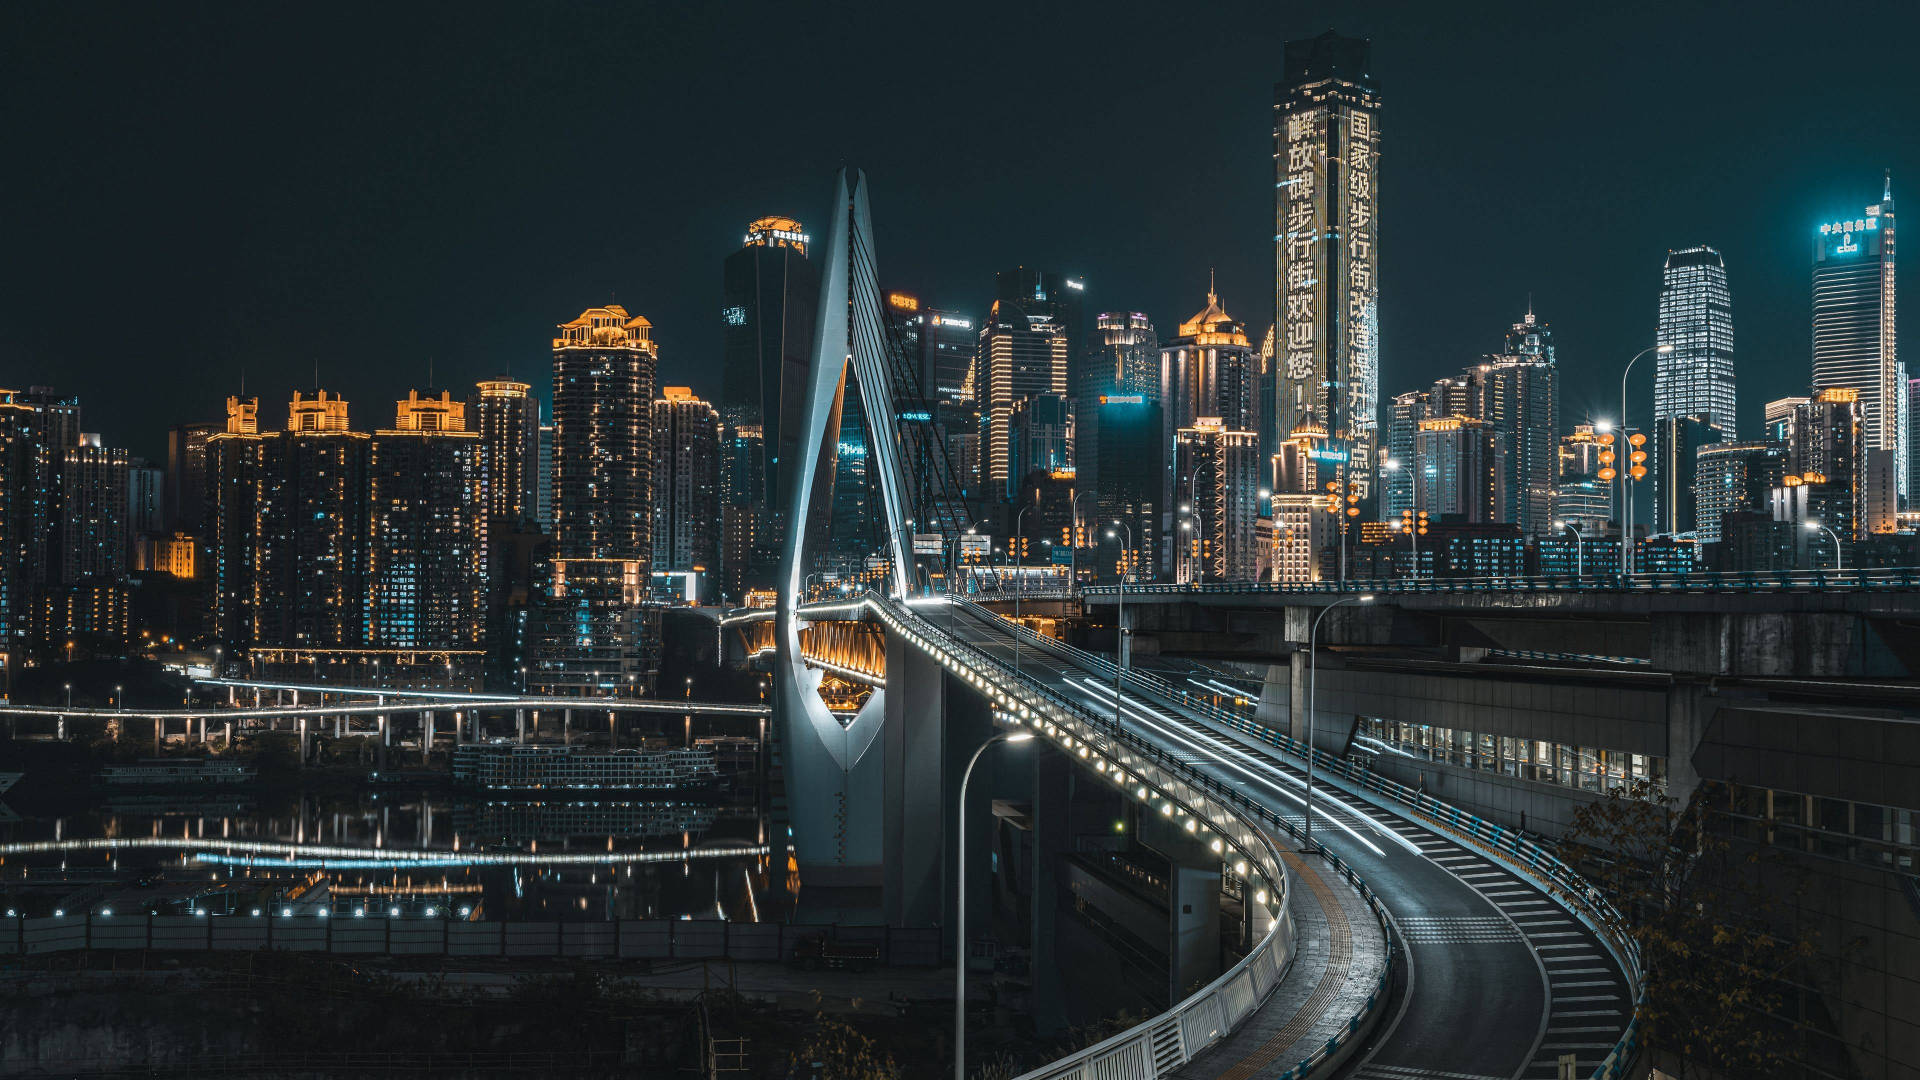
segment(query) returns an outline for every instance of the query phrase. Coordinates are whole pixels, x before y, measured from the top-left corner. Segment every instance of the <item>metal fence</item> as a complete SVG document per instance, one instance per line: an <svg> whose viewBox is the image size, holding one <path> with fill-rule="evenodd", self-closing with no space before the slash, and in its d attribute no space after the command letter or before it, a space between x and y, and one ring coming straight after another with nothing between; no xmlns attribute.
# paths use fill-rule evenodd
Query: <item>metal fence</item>
<svg viewBox="0 0 1920 1080"><path fill-rule="evenodd" d="M1670 573L1519 576L1470 578L1360 579L1298 583L1228 582L1202 584L1128 584L1124 590L1128 595L1349 594L1363 592L1403 594L1509 592L1656 592L1717 593L1842 590L1895 591L1920 589L1920 566L1907 568L1749 573ZM1105 597L1118 595L1118 586L1090 586L1081 590L1082 595Z"/></svg>
<svg viewBox="0 0 1920 1080"><path fill-rule="evenodd" d="M1593 1075L1596 1080L1611 1080L1626 1076L1639 1050L1639 1013L1646 993L1638 943L1632 939L1627 921L1595 886L1561 861L1550 849L1518 830L1500 826L1374 772L1347 759L1313 749L1316 770L1351 784L1351 792L1378 804L1392 802L1442 833L1530 880L1592 930L1624 970L1635 998L1635 1013L1621 1037ZM1242 712L1221 707L1151 673L1127 669L1121 678L1138 691L1156 694L1303 760L1309 748L1289 735L1259 723ZM1033 632L1003 619L1001 624L1031 643L1112 675L1116 666L1104 657ZM998 618L990 611L979 609L986 618Z"/></svg>
<svg viewBox="0 0 1920 1080"><path fill-rule="evenodd" d="M883 926L815 926L699 920L624 920L597 922L479 921L427 917L325 916L314 914L208 915L88 914L0 918L0 956L31 956L86 950L201 952L265 950L383 956L425 955L484 958L559 958L790 961L801 942L824 934L834 943L876 946L882 965L937 967L943 959L939 928L891 928Z"/></svg>

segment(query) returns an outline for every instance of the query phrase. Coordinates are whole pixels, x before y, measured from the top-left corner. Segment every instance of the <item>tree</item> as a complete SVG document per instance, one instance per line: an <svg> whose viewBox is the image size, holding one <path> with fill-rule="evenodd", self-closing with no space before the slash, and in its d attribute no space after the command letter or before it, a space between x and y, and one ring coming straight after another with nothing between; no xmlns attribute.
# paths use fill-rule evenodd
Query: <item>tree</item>
<svg viewBox="0 0 1920 1080"><path fill-rule="evenodd" d="M1582 808L1560 842L1562 859L1582 870L1620 910L1639 949L1646 982L1646 997L1640 1014L1646 1043L1682 1077L1715 1074L1746 1077L1771 1075L1788 1063L1794 1024L1781 1013L1790 989L1785 982L1814 952L1814 942L1796 927L1789 902L1796 893L1794 872L1769 849L1733 840L1726 826L1743 810L1727 785L1702 784L1683 805L1648 781L1638 781Z"/></svg>
<svg viewBox="0 0 1920 1080"><path fill-rule="evenodd" d="M898 1080L901 1074L893 1058L877 1050L874 1041L844 1022L817 1014L814 1029L790 1056L788 1076L800 1080Z"/></svg>

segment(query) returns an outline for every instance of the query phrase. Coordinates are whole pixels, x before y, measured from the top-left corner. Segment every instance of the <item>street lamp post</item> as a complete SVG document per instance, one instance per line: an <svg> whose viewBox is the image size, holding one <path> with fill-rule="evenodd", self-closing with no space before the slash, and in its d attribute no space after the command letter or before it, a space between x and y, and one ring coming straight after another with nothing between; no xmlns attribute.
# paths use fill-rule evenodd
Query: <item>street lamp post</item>
<svg viewBox="0 0 1920 1080"><path fill-rule="evenodd" d="M1844 570L1843 556L1839 538L1836 532L1820 523L1808 521L1803 523L1803 528L1808 531L1818 531L1825 532L1831 539L1834 546L1835 563L1834 568L1836 572Z"/></svg>
<svg viewBox="0 0 1920 1080"><path fill-rule="evenodd" d="M1362 604L1371 602L1374 598L1373 594L1362 594L1358 596L1343 598L1323 607L1310 625L1309 662L1309 692L1306 711L1306 754L1307 762L1306 795L1304 809L1303 849L1311 853L1311 805L1314 777L1315 700L1317 675L1317 628L1320 622L1333 608L1350 603Z"/></svg>
<svg viewBox="0 0 1920 1080"><path fill-rule="evenodd" d="M1077 552L1080 535L1080 520L1078 505L1081 498L1096 494L1090 491L1081 491L1076 493L1070 505L1070 530L1070 574L1069 593L1078 587L1077 568Z"/></svg>
<svg viewBox="0 0 1920 1080"><path fill-rule="evenodd" d="M1116 611L1116 648L1114 686L1116 728L1122 723L1122 677L1127 657L1124 621L1124 586L1131 564L1127 553L1133 546L1133 534L1130 524L1116 518L1114 527L1126 530L1126 547L1122 550L1118 585ZM1109 536L1118 536L1114 529L1108 529Z"/></svg>
<svg viewBox="0 0 1920 1080"><path fill-rule="evenodd" d="M1033 507L1031 503L1020 509L1016 515L1015 539L1019 546L1015 600L1014 666L1017 674L1020 670L1021 662L1021 599L1025 591L1024 560L1026 545L1023 528L1024 514Z"/></svg>
<svg viewBox="0 0 1920 1080"><path fill-rule="evenodd" d="M1632 541L1632 490L1630 486L1632 466L1630 444L1625 442L1629 431L1627 407L1627 383L1630 372L1637 360L1650 353L1670 354L1675 347L1669 344L1650 347L1636 354L1623 369L1621 388L1620 436L1628 468L1618 470L1618 479L1622 493L1621 572L1624 577L1632 572L1631 553Z"/></svg>
<svg viewBox="0 0 1920 1080"><path fill-rule="evenodd" d="M966 986L967 960L965 875L967 856L965 844L966 794L972 771L980 758L991 747L1000 742L1017 743L1033 739L1031 732L1017 731L997 734L987 740L974 752L965 769L959 791L958 815L956 834L957 852L955 916L956 933L955 1080L966 1080L964 1057L966 1018Z"/></svg>
<svg viewBox="0 0 1920 1080"><path fill-rule="evenodd" d="M1583 577L1583 540L1575 522L1568 521L1556 521L1556 525L1569 531L1573 536L1575 545L1576 563L1576 585Z"/></svg>

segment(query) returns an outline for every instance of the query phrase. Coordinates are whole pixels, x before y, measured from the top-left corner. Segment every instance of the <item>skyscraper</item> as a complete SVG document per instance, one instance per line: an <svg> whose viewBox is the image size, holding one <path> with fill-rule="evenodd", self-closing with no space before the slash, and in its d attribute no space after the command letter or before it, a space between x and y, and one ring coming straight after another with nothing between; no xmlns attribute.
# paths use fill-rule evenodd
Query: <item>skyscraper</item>
<svg viewBox="0 0 1920 1080"><path fill-rule="evenodd" d="M368 435L350 430L347 400L318 389L311 398L296 390L290 405L286 429L261 437L251 554L253 559L251 647L282 651L277 663L313 655L316 650L357 649L366 643L369 614L367 496Z"/></svg>
<svg viewBox="0 0 1920 1080"><path fill-rule="evenodd" d="M1067 358L1065 364L1066 394L1077 403L1089 394L1097 395L1100 391L1086 375L1085 281L1064 274L1021 266L997 273L995 298L1018 306L1026 316L1046 319L1064 339Z"/></svg>
<svg viewBox="0 0 1920 1080"><path fill-rule="evenodd" d="M123 579L127 574L127 529L130 456L127 450L105 447L98 433L82 433L79 444L64 452L61 470L61 558L63 583L71 585L89 578Z"/></svg>
<svg viewBox="0 0 1920 1080"><path fill-rule="evenodd" d="M1653 532L1660 535L1691 532L1698 526L1696 487L1698 456L1702 449L1723 441L1723 431L1711 423L1707 414L1664 417L1656 421L1652 441L1654 453L1650 463L1656 481Z"/></svg>
<svg viewBox="0 0 1920 1080"><path fill-rule="evenodd" d="M205 488L202 548L210 590L208 616L214 638L225 645L229 656L251 643L255 572L254 550L264 437L258 428L258 398L227 397L227 419L223 428L206 439L204 463Z"/></svg>
<svg viewBox="0 0 1920 1080"><path fill-rule="evenodd" d="M1758 442L1721 442L1701 446L1698 451L1694 479L1695 528L1697 540L1701 545L1723 541L1722 524L1727 513L1756 513L1768 510L1771 488L1783 485L1787 466L1787 448L1781 443L1762 441Z"/></svg>
<svg viewBox="0 0 1920 1080"><path fill-rule="evenodd" d="M655 478L653 501L653 570L717 572L720 547L720 420L716 410L686 387L667 387L652 405L652 437L654 442Z"/></svg>
<svg viewBox="0 0 1920 1080"><path fill-rule="evenodd" d="M1164 469L1157 454L1147 452L1162 436L1161 408L1153 396L1146 393L1106 394L1094 402L1090 425L1085 417L1080 421L1092 435L1082 437L1080 460L1091 465L1096 478L1094 516L1090 520L1084 507L1081 521L1102 524L1123 521L1128 528L1114 530L1117 536L1108 537L1104 528L1082 538L1086 543L1119 553L1130 531L1139 559L1139 568L1149 570L1156 565L1160 539L1159 512L1162 508ZM1080 490L1089 490L1083 480Z"/></svg>
<svg viewBox="0 0 1920 1080"><path fill-rule="evenodd" d="M1382 481L1385 498L1385 517L1396 521L1402 512L1414 508L1415 458L1414 438L1420 421L1428 418L1429 394L1425 391L1413 391L1393 396L1385 446Z"/></svg>
<svg viewBox="0 0 1920 1080"><path fill-rule="evenodd" d="M719 410L729 448L722 479L724 531L743 537L725 572L727 591L772 584L780 517L786 510L779 462L799 460L796 429L804 404L795 382L807 371L814 342L820 284L818 270L807 258L811 239L799 221L774 214L749 223L741 247L723 262L723 348Z"/></svg>
<svg viewBox="0 0 1920 1080"><path fill-rule="evenodd" d="M1825 508L1820 523L1831 529L1844 541L1858 540L1865 532L1866 457L1871 448L1860 392L1848 387L1831 387L1817 392L1809 403L1796 407L1788 467L1789 477L1798 477L1800 487L1819 487L1818 492L1802 493L1814 504Z"/></svg>
<svg viewBox="0 0 1920 1080"><path fill-rule="evenodd" d="M1053 394L1064 398L1068 393L1069 338L1065 327L1054 320L1044 300L1041 309L1031 312L1014 301L1003 299L994 302L980 334L979 366L984 370L986 386L985 408L987 435L984 484L987 496L996 500L1010 496L1021 478L1013 473L1014 464L1010 433L1015 404L1037 394Z"/></svg>
<svg viewBox="0 0 1920 1080"><path fill-rule="evenodd" d="M1880 202L1851 217L1824 220L1816 226L1813 238L1812 298L1812 388L1847 388L1857 392L1867 449L1893 451L1902 495L1906 494L1908 417L1905 373L1897 355L1895 308L1895 253L1894 208L1889 177Z"/></svg>
<svg viewBox="0 0 1920 1080"><path fill-rule="evenodd" d="M20 400L20 392L0 389L0 669L0 676L11 672L29 617L30 598L35 594L33 565L45 557L47 533L50 527L51 457L33 407Z"/></svg>
<svg viewBox="0 0 1920 1080"><path fill-rule="evenodd" d="M205 513L207 440L214 434L223 430L223 425L216 423L179 424L169 430L163 510L165 518L162 528L184 530L198 536Z"/></svg>
<svg viewBox="0 0 1920 1080"><path fill-rule="evenodd" d="M540 416L538 400L530 396L531 385L502 375L479 382L469 406L472 415L469 426L477 435L482 488L488 517L493 528L517 527L523 521L531 522L537 518Z"/></svg>
<svg viewBox="0 0 1920 1080"><path fill-rule="evenodd" d="M1177 432L1175 440L1175 468L1181 496L1190 500L1191 513L1182 520L1176 539L1179 554L1176 575L1186 582L1255 581L1263 555L1256 541L1256 527L1260 516L1258 438L1255 431L1227 429L1218 417L1204 417Z"/></svg>
<svg viewBox="0 0 1920 1080"><path fill-rule="evenodd" d="M1450 517L1459 522L1474 524L1497 523L1500 506L1505 506L1506 444L1486 421L1459 414L1420 421L1415 437L1415 509L1427 511L1436 522Z"/></svg>
<svg viewBox="0 0 1920 1080"><path fill-rule="evenodd" d="M1275 222L1276 429L1280 439L1316 426L1336 443L1345 443L1349 488L1364 499L1371 496L1378 381L1378 224L1379 92L1370 68L1370 42L1329 33L1284 44L1284 79L1275 88L1274 154L1276 191Z"/></svg>
<svg viewBox="0 0 1920 1080"><path fill-rule="evenodd" d="M393 427L374 431L367 455L371 645L379 649L445 651L460 675L470 676L478 662L486 613L488 529L491 520L513 521L492 515L495 491L486 483L484 435L467 429L466 404L454 401L450 392L424 397L416 390L397 403Z"/></svg>
<svg viewBox="0 0 1920 1080"><path fill-rule="evenodd" d="M651 520L653 443L650 428L658 356L649 321L616 305L589 309L561 327L553 343L553 581L533 634L532 689L557 694L626 694L647 690L657 669L658 613L644 606L652 562Z"/></svg>
<svg viewBox="0 0 1920 1080"><path fill-rule="evenodd" d="M1655 345L1671 346L1673 351L1656 356L1653 410L1655 421L1682 416L1701 416L1727 440L1736 439L1734 345L1731 299L1723 257L1713 248L1702 246L1668 252L1659 296Z"/></svg>
<svg viewBox="0 0 1920 1080"><path fill-rule="evenodd" d="M1201 426L1203 418L1211 418L1212 426L1228 432L1260 432L1261 416L1256 394L1258 383L1258 356L1240 324L1225 312L1210 286L1206 308L1179 325L1177 336L1160 347L1158 398L1161 404L1163 429L1160 444L1165 479L1160 500L1163 507L1188 507L1186 514L1199 513L1180 488L1182 472L1178 462L1181 430ZM1165 518L1166 548L1171 554L1181 545L1181 513ZM1256 474L1266 471L1260 468L1255 446ZM1264 486L1256 477L1255 489Z"/></svg>
<svg viewBox="0 0 1920 1080"><path fill-rule="evenodd" d="M1480 419L1503 446L1502 463L1505 473L1499 486L1500 495L1492 522L1518 524L1526 536L1550 531L1558 462L1557 370L1548 348L1538 353L1491 355L1465 373L1470 416Z"/></svg>

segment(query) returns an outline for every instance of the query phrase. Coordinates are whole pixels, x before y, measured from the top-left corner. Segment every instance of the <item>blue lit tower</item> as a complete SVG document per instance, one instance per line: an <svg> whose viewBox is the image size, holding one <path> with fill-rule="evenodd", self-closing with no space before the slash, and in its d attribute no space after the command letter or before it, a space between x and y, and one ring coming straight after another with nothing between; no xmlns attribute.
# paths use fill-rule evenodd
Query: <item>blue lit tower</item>
<svg viewBox="0 0 1920 1080"><path fill-rule="evenodd" d="M1904 369L1897 357L1895 309L1895 222L1889 177L1881 201L1853 215L1823 219L1814 228L1812 282L1812 385L1815 391L1842 387L1857 391L1868 452L1894 453L1901 494L1907 494L1906 441L1909 425Z"/></svg>

